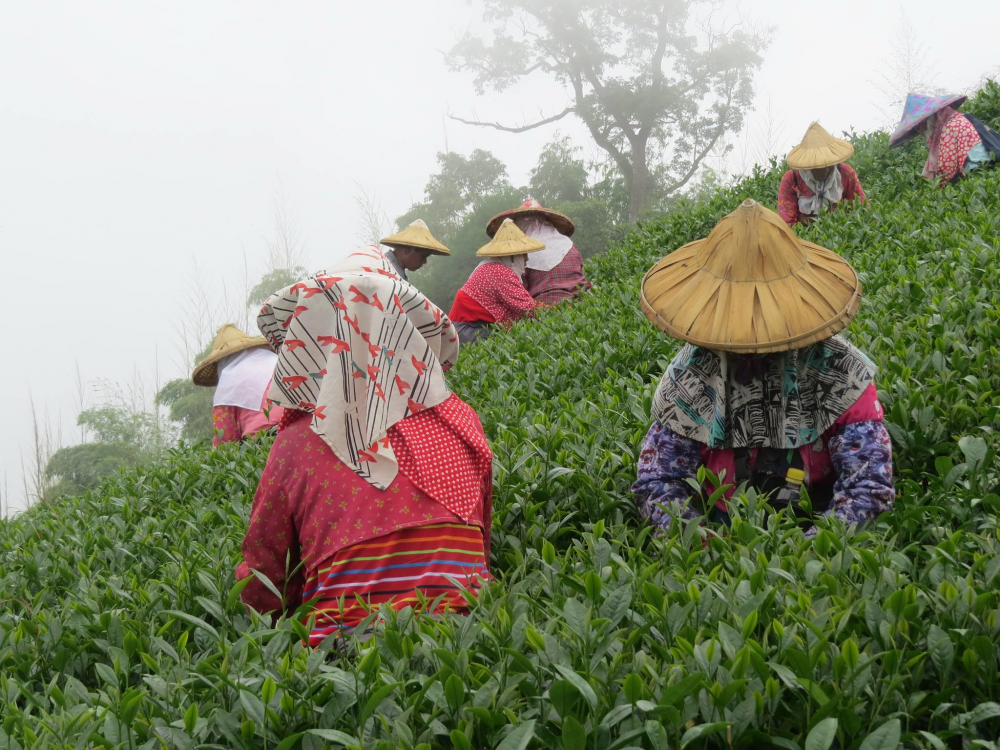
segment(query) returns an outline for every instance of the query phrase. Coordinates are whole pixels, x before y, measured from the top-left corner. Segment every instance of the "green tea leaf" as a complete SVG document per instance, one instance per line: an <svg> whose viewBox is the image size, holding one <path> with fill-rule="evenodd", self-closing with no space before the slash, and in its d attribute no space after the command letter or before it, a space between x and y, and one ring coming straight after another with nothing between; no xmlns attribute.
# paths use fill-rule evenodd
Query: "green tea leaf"
<svg viewBox="0 0 1000 750"><path fill-rule="evenodd" d="M899 744L901 733L901 723L897 718L886 722L873 732L868 735L860 745L859 750L896 750Z"/></svg>
<svg viewBox="0 0 1000 750"><path fill-rule="evenodd" d="M804 750L828 750L833 744L836 734L838 723L836 718L826 718L817 723L810 731L805 741Z"/></svg>

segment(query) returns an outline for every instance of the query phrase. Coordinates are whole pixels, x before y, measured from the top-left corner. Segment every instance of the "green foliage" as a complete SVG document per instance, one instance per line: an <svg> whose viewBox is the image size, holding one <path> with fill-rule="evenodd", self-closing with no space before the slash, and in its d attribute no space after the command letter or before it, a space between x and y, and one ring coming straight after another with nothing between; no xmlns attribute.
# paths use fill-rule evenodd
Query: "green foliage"
<svg viewBox="0 0 1000 750"><path fill-rule="evenodd" d="M588 193L589 181L589 173L582 159L577 158L580 148L574 145L569 137L557 137L543 147L536 166L530 172L530 187L532 196L543 205L548 206L558 203L583 201Z"/></svg>
<svg viewBox="0 0 1000 750"><path fill-rule="evenodd" d="M303 277L308 273L306 269L300 266L289 268L273 268L267 271L248 293L247 304L253 307L259 307L276 291L291 285Z"/></svg>
<svg viewBox="0 0 1000 750"><path fill-rule="evenodd" d="M60 449L54 453L45 467L46 477L56 482L48 494L52 497L67 494L76 494L95 487L103 478L124 468L158 459L165 449L170 437L155 412L133 409L120 404L110 404L85 410L78 415L77 423L89 437L88 442Z"/></svg>
<svg viewBox="0 0 1000 750"><path fill-rule="evenodd" d="M438 153L439 172L430 177L425 188L425 201L415 204L404 214L396 220L398 228L403 228L416 219L423 219L436 237L451 249L451 244L463 225L469 211L473 209L481 197L509 189L505 165L489 152L477 148L467 157L455 152Z"/></svg>
<svg viewBox="0 0 1000 750"><path fill-rule="evenodd" d="M157 402L168 408L170 420L180 424L180 438L192 442L211 438L213 431L212 414L214 389L196 385L188 378L179 378L166 382L157 395Z"/></svg>
<svg viewBox="0 0 1000 750"><path fill-rule="evenodd" d="M922 145L890 151L882 134L856 139L855 165L873 205L829 214L802 234L847 255L863 276L866 303L847 334L874 358L896 448L898 508L866 529L824 523L815 541L754 498L738 498L726 533L692 524L657 539L636 520L629 491L656 381L677 345L659 334L637 310L638 280L655 259L706 232L746 196L773 203L781 169L761 170L733 188L643 225L587 267L599 290L464 351L449 381L479 412L496 455L492 568L497 577L468 618L423 619L390 611L372 639L329 652L302 647L305 626L293 619L273 623L243 611L233 573L269 441L174 450L165 461L115 475L91 493L34 508L0 527L0 583L6 599L0 617L0 745L15 748L111 747L136 748L469 748L599 750L634 748L992 748L1000 731L1000 496L996 495L1000 330L1000 171L988 171L941 190L919 179Z"/></svg>

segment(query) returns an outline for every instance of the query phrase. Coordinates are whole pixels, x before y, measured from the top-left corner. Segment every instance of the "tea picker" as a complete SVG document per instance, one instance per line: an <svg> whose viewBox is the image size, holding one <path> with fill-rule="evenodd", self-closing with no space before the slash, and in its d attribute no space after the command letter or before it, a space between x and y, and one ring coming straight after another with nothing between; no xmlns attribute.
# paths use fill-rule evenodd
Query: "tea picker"
<svg viewBox="0 0 1000 750"><path fill-rule="evenodd" d="M749 199L720 221L707 238L686 244L657 263L642 279L641 306L647 317L665 334L685 343L665 371L655 393L652 410L653 422L642 445L637 480L632 489L641 515L664 532L675 514L727 523L734 488L744 483L769 497L772 505L797 512L801 487L807 487L813 513L836 517L848 525L870 520L893 507L892 451L874 381L876 367L840 333L857 313L862 298L859 278L848 262L832 251L799 239L778 215ZM711 508L699 507L693 484L702 465L730 486ZM709 497L716 487L704 486L703 495Z"/></svg>

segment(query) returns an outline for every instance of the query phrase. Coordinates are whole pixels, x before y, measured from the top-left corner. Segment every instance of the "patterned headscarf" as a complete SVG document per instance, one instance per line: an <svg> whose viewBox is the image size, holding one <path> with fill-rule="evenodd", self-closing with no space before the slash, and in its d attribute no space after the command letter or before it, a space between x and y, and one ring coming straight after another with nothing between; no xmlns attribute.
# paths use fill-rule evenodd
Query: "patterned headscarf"
<svg viewBox="0 0 1000 750"><path fill-rule="evenodd" d="M389 428L407 416L441 404L451 395L443 375L457 359L459 343L450 319L416 289L398 277L388 259L373 245L346 257L334 266L271 296L262 306L257 325L279 358L268 396L273 404L311 414L311 427L353 471L379 489L385 489L397 475L398 463L386 434Z"/></svg>
<svg viewBox="0 0 1000 750"><path fill-rule="evenodd" d="M685 345L667 368L654 396L651 416L660 424L683 436L713 448L762 448L794 449L813 443L853 405L874 379L876 368L866 356L839 335L801 349L773 354L746 356Z"/></svg>

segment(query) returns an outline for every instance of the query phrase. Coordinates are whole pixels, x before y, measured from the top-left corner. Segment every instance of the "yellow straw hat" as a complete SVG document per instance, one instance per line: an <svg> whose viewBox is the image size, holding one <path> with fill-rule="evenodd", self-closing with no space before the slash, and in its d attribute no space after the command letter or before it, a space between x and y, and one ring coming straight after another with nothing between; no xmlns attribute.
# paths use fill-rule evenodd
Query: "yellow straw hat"
<svg viewBox="0 0 1000 750"><path fill-rule="evenodd" d="M861 289L859 278L848 262L834 252L799 239L777 214L749 199L718 223L707 238L689 243L663 258L645 274L641 289L641 307L646 316L669 336L702 347L730 352L763 353L797 349L833 336L847 326L860 307Z"/></svg>
<svg viewBox="0 0 1000 750"><path fill-rule="evenodd" d="M528 236L509 218L504 220L491 241L479 249L476 254L481 257L505 257L531 253L544 249L545 244Z"/></svg>
<svg viewBox="0 0 1000 750"><path fill-rule="evenodd" d="M426 250L433 254L446 256L451 254L449 249L432 235L424 220L417 219L400 232L385 238L381 239L380 243L394 248L408 246Z"/></svg>
<svg viewBox="0 0 1000 750"><path fill-rule="evenodd" d="M218 384L218 362L228 356L249 349L268 346L267 340L262 337L252 337L246 334L232 324L225 324L219 330L215 339L212 350L207 357L196 365L192 377L194 384L202 386L213 387Z"/></svg>
<svg viewBox="0 0 1000 750"><path fill-rule="evenodd" d="M845 162L854 152L854 147L850 142L834 137L817 122L813 122L807 130L801 142L790 151L786 158L788 165L794 169L820 169Z"/></svg>
<svg viewBox="0 0 1000 750"><path fill-rule="evenodd" d="M492 238L506 218L537 216L547 219L561 233L569 237L575 232L575 227L571 219L563 213L545 208L534 198L528 197L520 207L500 213L491 218L487 226L487 234Z"/></svg>

